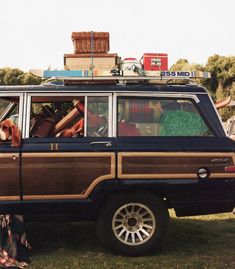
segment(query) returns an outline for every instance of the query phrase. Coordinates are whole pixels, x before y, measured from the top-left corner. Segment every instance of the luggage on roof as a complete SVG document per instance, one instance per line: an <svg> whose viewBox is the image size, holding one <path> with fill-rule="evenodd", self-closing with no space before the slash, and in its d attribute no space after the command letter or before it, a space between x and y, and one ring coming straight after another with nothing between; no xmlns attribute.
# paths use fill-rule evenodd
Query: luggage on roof
<svg viewBox="0 0 235 269"><path fill-rule="evenodd" d="M92 53L90 52L97 53L108 53L109 49L109 33L107 32L96 32L90 31L92 32L73 32L72 35L72 39L74 46L74 52L75 54L88 53Z"/></svg>

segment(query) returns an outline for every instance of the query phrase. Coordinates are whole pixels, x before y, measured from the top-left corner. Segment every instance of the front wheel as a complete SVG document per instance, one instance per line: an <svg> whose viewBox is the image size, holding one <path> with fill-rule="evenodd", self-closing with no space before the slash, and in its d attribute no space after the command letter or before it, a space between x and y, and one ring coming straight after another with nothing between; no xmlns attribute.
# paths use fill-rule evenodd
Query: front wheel
<svg viewBox="0 0 235 269"><path fill-rule="evenodd" d="M160 247L161 244L164 237L169 217L168 212L162 201L153 195L148 193L133 193L131 194L120 194L109 199L101 211L98 220L98 234L107 247L116 253L128 256L136 256L148 254Z"/></svg>

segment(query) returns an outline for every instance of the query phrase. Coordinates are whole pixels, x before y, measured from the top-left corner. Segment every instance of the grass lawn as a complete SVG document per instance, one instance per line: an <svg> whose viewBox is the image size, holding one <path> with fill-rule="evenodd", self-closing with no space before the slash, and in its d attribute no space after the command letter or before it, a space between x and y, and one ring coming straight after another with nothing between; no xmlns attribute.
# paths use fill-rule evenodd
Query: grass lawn
<svg viewBox="0 0 235 269"><path fill-rule="evenodd" d="M73 222L61 223L51 222L41 223L37 222L27 223L27 227L33 249L31 253L32 262L29 268L36 269L113 269L166 269L170 268L181 269L218 269L235 268L235 217L232 213L185 218L175 218L174 213L171 211L171 222L166 240L161 252L155 253L154 255L135 258L131 258L113 255L100 244L96 234L96 227L94 223L79 223Z"/></svg>

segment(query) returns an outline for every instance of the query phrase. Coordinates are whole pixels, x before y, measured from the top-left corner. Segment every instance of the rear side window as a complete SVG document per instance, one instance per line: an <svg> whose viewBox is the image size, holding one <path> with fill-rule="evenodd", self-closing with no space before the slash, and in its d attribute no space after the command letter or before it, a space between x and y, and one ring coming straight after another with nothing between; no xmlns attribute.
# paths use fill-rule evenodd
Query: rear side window
<svg viewBox="0 0 235 269"><path fill-rule="evenodd" d="M119 97L118 102L118 136L213 136L209 128L201 116L193 101L184 99L166 99L130 97Z"/></svg>

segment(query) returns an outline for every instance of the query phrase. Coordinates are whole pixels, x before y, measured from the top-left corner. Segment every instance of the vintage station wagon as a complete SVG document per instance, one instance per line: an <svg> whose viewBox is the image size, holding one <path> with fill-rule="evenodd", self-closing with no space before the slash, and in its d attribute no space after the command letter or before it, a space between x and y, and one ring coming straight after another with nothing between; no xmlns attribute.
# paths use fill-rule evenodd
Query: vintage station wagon
<svg viewBox="0 0 235 269"><path fill-rule="evenodd" d="M173 208L178 217L212 213L231 212L235 205L235 142L227 137L212 101L203 87L189 84L181 85L162 85L147 83L106 83L102 81L94 84L84 83L76 85L0 86L0 120L1 124L0 163L0 207L1 213L32 215L60 215L73 216L82 220L97 220L98 234L106 245L115 252L127 255L142 255L154 250L160 246L163 240L169 218L168 209ZM13 124L19 129L20 141L12 141L15 136ZM12 124L10 127L3 124L6 120ZM8 127L8 135L3 134Z"/></svg>

